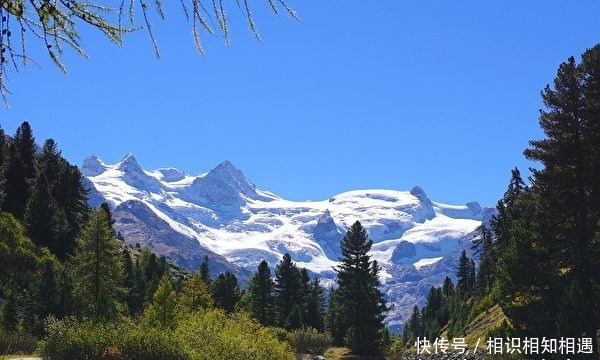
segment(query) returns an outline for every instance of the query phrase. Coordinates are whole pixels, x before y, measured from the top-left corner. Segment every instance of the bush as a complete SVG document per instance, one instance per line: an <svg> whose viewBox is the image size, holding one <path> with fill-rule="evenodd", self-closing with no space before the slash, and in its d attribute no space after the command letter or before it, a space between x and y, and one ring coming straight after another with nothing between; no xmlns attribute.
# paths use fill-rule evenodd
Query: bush
<svg viewBox="0 0 600 360"><path fill-rule="evenodd" d="M44 359L53 360L77 360L81 359L98 360L119 360L123 359L132 360L160 359L165 360L185 360L190 359L188 351L177 340L173 332L159 330L127 322L104 324L99 324L86 321L78 321L72 318L61 320L49 318L46 327L47 336L42 343L41 354Z"/></svg>
<svg viewBox="0 0 600 360"><path fill-rule="evenodd" d="M171 360L239 360L254 359L277 360L291 360L296 357L287 343L279 341L270 330L261 326L248 315L236 313L228 316L221 310L199 311L183 319L176 331L155 328L142 324L135 324L129 321L106 324L100 324L87 321L80 321L70 318L64 320L48 319L46 326L47 335L41 345L41 354L44 360L146 360L150 359Z"/></svg>
<svg viewBox="0 0 600 360"><path fill-rule="evenodd" d="M0 355L9 354L31 354L36 350L37 346L37 339L30 334L11 331L5 331L0 329Z"/></svg>
<svg viewBox="0 0 600 360"><path fill-rule="evenodd" d="M315 329L311 328L307 328L303 329L299 329L294 331L289 334L289 342L297 354L323 355L326 350L332 345L332 339L328 334L320 333Z"/></svg>
<svg viewBox="0 0 600 360"><path fill-rule="evenodd" d="M393 341L389 349L387 359L392 360L400 360L402 357L406 349L406 347L402 338L403 337L397 336Z"/></svg>
<svg viewBox="0 0 600 360"><path fill-rule="evenodd" d="M188 348L177 339L174 332L167 330L138 325L130 328L126 333L121 335L123 338L120 348L124 359L131 360L145 360L150 359L173 360L183 360L190 359L190 353Z"/></svg>
<svg viewBox="0 0 600 360"><path fill-rule="evenodd" d="M295 355L287 343L279 341L270 329L264 328L248 315L244 313L234 313L230 315L219 309L198 312L181 321L177 330L178 338L190 347L193 360L211 360L216 359L239 360L254 359L277 360L290 360L295 359Z"/></svg>

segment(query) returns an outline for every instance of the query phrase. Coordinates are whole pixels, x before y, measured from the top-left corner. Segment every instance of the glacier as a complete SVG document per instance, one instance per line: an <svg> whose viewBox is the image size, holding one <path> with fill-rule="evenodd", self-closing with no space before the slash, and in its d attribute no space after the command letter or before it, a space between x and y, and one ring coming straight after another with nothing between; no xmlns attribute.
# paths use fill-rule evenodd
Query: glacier
<svg viewBox="0 0 600 360"><path fill-rule="evenodd" d="M117 229L129 244L148 244L158 253L191 269L196 268L204 256L209 256L214 272L232 270L243 282L264 259L274 268L284 253L289 253L298 266L307 268L313 276L318 276L326 286L335 286L335 268L340 254L339 244L347 229L358 219L365 227L374 243L370 254L381 266L380 278L387 301L393 306L387 317L388 327L401 328L415 304L423 306L429 287L441 285L447 275L456 280L455 271L460 253L463 249L472 254L470 246L476 235L475 229L494 215L494 208L482 208L476 201L462 205L450 205L432 201L423 189L417 186L409 191L376 189L349 191L318 201L291 201L257 187L228 160L201 175L190 175L172 167L146 172L131 153L115 164L107 164L95 155L85 159L82 168L86 186L90 189L89 200L91 207L106 201L113 210Z"/></svg>

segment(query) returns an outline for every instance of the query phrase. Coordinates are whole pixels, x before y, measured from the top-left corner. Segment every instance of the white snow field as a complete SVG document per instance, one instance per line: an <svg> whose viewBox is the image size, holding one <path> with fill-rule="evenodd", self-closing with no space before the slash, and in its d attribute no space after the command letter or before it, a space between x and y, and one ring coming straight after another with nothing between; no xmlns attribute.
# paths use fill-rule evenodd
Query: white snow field
<svg viewBox="0 0 600 360"><path fill-rule="evenodd" d="M340 254L339 243L347 229L357 220L365 227L373 241L372 256L382 267L381 278L388 301L396 306L387 317L391 327L401 325L415 303L422 305L430 286L440 286L447 275L453 277L459 252L469 248L476 228L493 214L493 208L484 208L474 201L464 205L449 205L431 201L418 185L409 191L372 189L345 192L320 201L289 201L267 191L260 190L229 162L225 161L204 174L193 176L173 168L144 171L131 153L115 164L106 164L96 156L86 157L82 169L92 188L89 201L96 206L102 201L106 201L114 208L127 201L141 202L176 232L248 270L254 271L261 260L266 260L273 268L285 253L289 253L298 266L305 267L327 285L334 285L335 276L334 267Z"/></svg>

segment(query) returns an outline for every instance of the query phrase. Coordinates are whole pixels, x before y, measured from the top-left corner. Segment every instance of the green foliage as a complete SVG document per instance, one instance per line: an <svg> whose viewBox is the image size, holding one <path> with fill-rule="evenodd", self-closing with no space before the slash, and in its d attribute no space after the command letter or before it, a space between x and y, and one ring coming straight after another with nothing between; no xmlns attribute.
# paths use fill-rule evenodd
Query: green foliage
<svg viewBox="0 0 600 360"><path fill-rule="evenodd" d="M83 229L77 242L78 246L72 260L72 276L74 283L74 295L79 313L85 317L90 317L96 321L113 320L120 316L125 310L123 280L123 262L121 254L121 245L112 235L106 211L98 210L91 215L90 219Z"/></svg>
<svg viewBox="0 0 600 360"><path fill-rule="evenodd" d="M266 261L263 260L259 265L257 271L252 277L248 286L248 292L250 299L250 306L249 304L251 314L263 325L274 325L274 310L273 287L273 281L271 276L271 272Z"/></svg>
<svg viewBox="0 0 600 360"><path fill-rule="evenodd" d="M305 328L292 331L288 336L290 344L294 350L298 355L304 354L317 355L323 355L328 348L332 346L332 339L328 334L322 333L313 328Z"/></svg>
<svg viewBox="0 0 600 360"><path fill-rule="evenodd" d="M474 285L474 280L473 272L475 271L474 266L471 259L468 258L465 250L463 250L459 259L459 265L457 270L457 274L458 280L457 286L461 287L464 295L470 295Z"/></svg>
<svg viewBox="0 0 600 360"><path fill-rule="evenodd" d="M275 270L275 285L274 285L276 313L278 325L284 327L289 318L294 308L302 300L302 279L299 271L295 264L294 264L290 255L286 253L280 261Z"/></svg>
<svg viewBox="0 0 600 360"><path fill-rule="evenodd" d="M531 141L524 154L528 159L540 162L544 168L533 170L532 200L526 211L532 213L540 212L543 216L532 219L533 224L526 239L514 239L525 243L525 250L531 250L537 278L534 285L532 279L521 279L523 293L512 293L511 299L517 300L525 295L532 300L521 309L543 306L549 311L543 323L530 319L517 308L512 307L507 311L516 328L526 332L545 325L545 332L555 336L592 337L596 348L595 334L600 324L600 314L596 311L600 294L600 286L596 275L600 272L600 245L596 236L600 230L600 184L597 180L600 173L600 117L599 85L600 79L600 44L585 51L579 65L572 56L560 65L552 87L547 86L541 94L545 107L540 114L539 123L545 135L544 139Z"/></svg>
<svg viewBox="0 0 600 360"><path fill-rule="evenodd" d="M471 308L467 319L467 323L474 319L478 315L485 311L490 309L494 306L500 301L499 294L499 287L496 285L486 294L482 297L475 299L473 304Z"/></svg>
<svg viewBox="0 0 600 360"><path fill-rule="evenodd" d="M270 330L262 327L247 315L238 313L227 315L221 310L197 311L188 316L175 331L150 327L146 325L128 322L108 323L99 323L68 318L63 320L49 319L46 328L47 335L41 345L41 355L46 359L77 360L81 359L96 360L116 359L141 360L156 359L169 360L257 359L288 360L295 359L294 353L286 342L279 341Z"/></svg>
<svg viewBox="0 0 600 360"><path fill-rule="evenodd" d="M149 324L156 327L163 328L174 329L177 322L176 316L177 298L170 280L169 276L165 274L160 281L157 289L153 297L153 301L146 311L146 319Z"/></svg>
<svg viewBox="0 0 600 360"><path fill-rule="evenodd" d="M0 297L15 296L25 289L27 285L32 283L35 276L35 270L39 260L36 247L29 239L25 237L25 229L11 214L5 213L0 213L0 264L2 264L2 270L0 273Z"/></svg>
<svg viewBox="0 0 600 360"><path fill-rule="evenodd" d="M29 182L35 178L35 151L36 147L35 140L32 129L28 122L24 122L16 131L14 138L8 147L7 159L3 168L4 188L4 197L2 205L2 211L10 212L19 220L23 219L29 196Z"/></svg>
<svg viewBox="0 0 600 360"><path fill-rule="evenodd" d="M54 318L49 318L46 327L46 335L41 346L41 355L48 359L75 360L83 359L96 360L104 360L108 358L139 360L153 359L176 360L186 360L191 358L187 349L177 338L174 333L128 322L114 323L99 323L87 321L79 321L73 318L67 318L63 320L58 320Z"/></svg>
<svg viewBox="0 0 600 360"><path fill-rule="evenodd" d="M204 282L210 285L212 280L210 275L209 260L208 256L205 255L199 267L199 272Z"/></svg>
<svg viewBox="0 0 600 360"><path fill-rule="evenodd" d="M321 286L318 278L314 278L310 283L308 287L309 292L306 302L305 321L305 326L313 328L319 331L324 330L324 288Z"/></svg>
<svg viewBox="0 0 600 360"><path fill-rule="evenodd" d="M305 326L302 309L300 304L295 304L291 311L288 315L288 317L285 322L283 327L288 331L301 328Z"/></svg>
<svg viewBox="0 0 600 360"><path fill-rule="evenodd" d="M233 312L237 303L239 300L241 295L237 280L234 274L228 271L227 272L220 274L213 283L213 297L215 306L224 309L227 313Z"/></svg>
<svg viewBox="0 0 600 360"><path fill-rule="evenodd" d="M500 325L495 328L491 330L486 334L486 338L510 338L514 336L514 331L512 327L510 326L506 320L504 320Z"/></svg>
<svg viewBox="0 0 600 360"><path fill-rule="evenodd" d="M287 343L283 343L276 338L271 330L262 327L253 319L249 315L241 313L235 313L228 315L220 309L197 312L185 319L177 329L178 338L185 344L191 344L191 358L195 360L203 360L222 359L235 360L258 359L276 360L281 359L295 359L294 353Z"/></svg>
<svg viewBox="0 0 600 360"><path fill-rule="evenodd" d="M145 290L145 284L139 266L139 262L133 263L131 254L128 249L123 249L122 251L124 275L124 288L126 292L126 301L130 316L135 316L142 313Z"/></svg>
<svg viewBox="0 0 600 360"><path fill-rule="evenodd" d="M28 234L32 241L37 245L49 248L53 253L57 253L60 249L58 247L58 237L60 220L58 217L60 216L57 205L51 195L48 182L44 174L40 172L34 181L31 193L24 216L24 220L28 230Z"/></svg>
<svg viewBox="0 0 600 360"><path fill-rule="evenodd" d="M18 353L31 354L36 350L37 346L37 339L30 334L21 332L7 331L0 328L0 355L13 354L20 354Z"/></svg>
<svg viewBox="0 0 600 360"><path fill-rule="evenodd" d="M182 311L193 313L200 310L209 308L213 306L213 300L211 291L209 286L204 279L201 272L195 272L183 281L182 290L179 296L179 304Z"/></svg>
<svg viewBox="0 0 600 360"><path fill-rule="evenodd" d="M343 312L341 299L337 289L331 288L329 292L328 311L325 319L326 323L326 329L332 338L333 345L338 347L344 345L345 332L347 328L346 321L346 317Z"/></svg>
<svg viewBox="0 0 600 360"><path fill-rule="evenodd" d="M379 268L376 261L371 261L368 253L371 249L372 243L362 225L357 221L348 230L341 243L341 251L342 255L340 267L336 269L338 277L338 286L340 306L337 310L341 310L338 315L346 318L343 323L346 327L345 334L345 341L353 353L360 355L375 355L379 353L382 332L384 328L383 321L384 317L383 313L387 308L383 299L383 295L379 289L380 285L378 275Z"/></svg>

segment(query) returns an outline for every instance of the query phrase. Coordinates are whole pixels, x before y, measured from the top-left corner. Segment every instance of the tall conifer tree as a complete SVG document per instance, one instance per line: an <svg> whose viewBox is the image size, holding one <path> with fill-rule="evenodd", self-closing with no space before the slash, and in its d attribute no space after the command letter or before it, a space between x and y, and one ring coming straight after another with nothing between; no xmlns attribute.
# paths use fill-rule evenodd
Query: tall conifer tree
<svg viewBox="0 0 600 360"><path fill-rule="evenodd" d="M9 212L19 219L23 219L28 200L30 195L29 190L30 182L36 177L35 164L35 152L36 148L35 141L31 127L26 121L16 131L14 138L9 147L8 157L4 172L5 188L5 195L2 207L3 211Z"/></svg>
<svg viewBox="0 0 600 360"><path fill-rule="evenodd" d="M236 276L229 271L228 271L219 275L212 284L213 288L213 297L215 306L223 309L229 313L234 311L235 307L241 296Z"/></svg>
<svg viewBox="0 0 600 360"><path fill-rule="evenodd" d="M287 252L280 261L275 270L275 286L274 284L275 298L276 314L279 326L284 326L293 309L302 299L302 280L299 270L293 262L291 257Z"/></svg>
<svg viewBox="0 0 600 360"><path fill-rule="evenodd" d="M253 316L263 325L273 325L274 323L273 313L274 309L273 290L273 280L271 276L271 272L266 261L263 260L259 265L257 271L251 279L248 287L248 291L250 296L250 310Z"/></svg>
<svg viewBox="0 0 600 360"><path fill-rule="evenodd" d="M361 355L370 355L377 354L380 350L382 332L384 328L383 323L383 314L386 309L382 294L379 289L378 266L376 262L370 260L369 252L373 243L368 237L367 232L357 220L348 230L341 243L341 264L336 270L342 307L348 317L347 322L346 341L353 353Z"/></svg>
<svg viewBox="0 0 600 360"><path fill-rule="evenodd" d="M168 274L164 274L159 281L157 289L153 296L153 299L151 304L146 311L146 316L150 324L157 327L167 328L171 329L175 328L176 322L176 313L177 297Z"/></svg>
<svg viewBox="0 0 600 360"><path fill-rule="evenodd" d="M76 251L72 259L73 268L74 294L80 313L97 321L101 321L115 319L125 310L123 280L123 267L120 243L112 235L108 220L108 215L101 209L92 214L78 239Z"/></svg>

